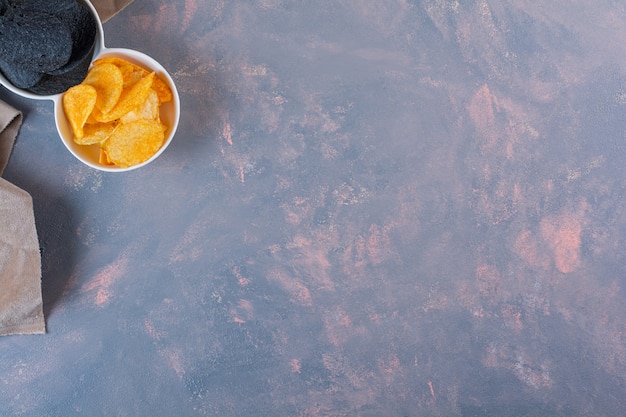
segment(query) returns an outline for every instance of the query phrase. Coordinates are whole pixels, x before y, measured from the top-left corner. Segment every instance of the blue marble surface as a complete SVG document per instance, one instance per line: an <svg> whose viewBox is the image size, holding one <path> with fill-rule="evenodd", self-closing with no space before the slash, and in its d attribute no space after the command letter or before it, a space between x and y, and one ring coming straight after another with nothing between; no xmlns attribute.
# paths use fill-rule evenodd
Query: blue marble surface
<svg viewBox="0 0 626 417"><path fill-rule="evenodd" d="M617 416L626 408L626 202L625 185L626 69L626 6L609 0L532 2L523 0L256 1L137 0L104 25L106 46L135 48L154 57L171 72L182 99L180 131L164 154L148 167L117 175L91 170L73 158L56 135L51 103L27 101L0 90L0 98L25 112L25 120L4 177L32 194L42 254L44 304L48 334L40 336L13 336L0 338L0 415L47 416Z"/></svg>

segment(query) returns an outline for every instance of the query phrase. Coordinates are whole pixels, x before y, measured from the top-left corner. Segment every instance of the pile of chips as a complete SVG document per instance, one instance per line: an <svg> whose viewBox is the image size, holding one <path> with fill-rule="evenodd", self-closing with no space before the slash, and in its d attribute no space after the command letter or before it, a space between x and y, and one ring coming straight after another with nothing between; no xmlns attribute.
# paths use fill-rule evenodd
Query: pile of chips
<svg viewBox="0 0 626 417"><path fill-rule="evenodd" d="M151 158L163 145L167 128L160 119L160 105L173 99L172 92L168 85L152 72L119 57L105 57L95 61L82 82L70 88L63 94L62 103L66 118L73 132L75 144L88 146L99 145L99 163L107 165L113 165L124 168L140 164Z"/></svg>
<svg viewBox="0 0 626 417"><path fill-rule="evenodd" d="M48 95L60 93L70 87L79 83L85 76L93 53L96 34L96 22L94 17L86 6L77 0L0 0L0 72L16 87L38 94Z"/></svg>

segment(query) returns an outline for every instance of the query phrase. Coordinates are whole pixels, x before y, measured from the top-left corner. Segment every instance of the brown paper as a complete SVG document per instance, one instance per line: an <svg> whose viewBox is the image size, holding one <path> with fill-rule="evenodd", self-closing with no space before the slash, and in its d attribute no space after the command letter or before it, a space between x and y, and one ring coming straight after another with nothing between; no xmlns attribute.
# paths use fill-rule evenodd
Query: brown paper
<svg viewBox="0 0 626 417"><path fill-rule="evenodd" d="M41 287L41 260L31 195L0 177L0 336L14 334L32 334L45 333L45 323ZM0 176L6 167L17 135L22 122L22 113L0 100ZM103 22L108 20L134 0L93 0L93 4Z"/></svg>

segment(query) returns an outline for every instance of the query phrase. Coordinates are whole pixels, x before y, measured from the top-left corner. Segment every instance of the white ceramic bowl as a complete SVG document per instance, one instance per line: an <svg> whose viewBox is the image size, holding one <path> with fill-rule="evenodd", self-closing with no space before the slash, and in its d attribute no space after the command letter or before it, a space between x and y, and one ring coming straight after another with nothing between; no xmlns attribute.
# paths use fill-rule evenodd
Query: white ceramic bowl
<svg viewBox="0 0 626 417"><path fill-rule="evenodd" d="M180 113L180 106L179 97L174 83L167 71L155 60L147 55L135 50L119 48L107 48L102 46L94 57L96 59L107 57L118 57L152 71L171 88L173 99L160 105L160 118L167 127L164 143L154 155L143 163L124 168L111 165L104 165L99 162L99 145L88 146L75 144L71 128L65 116L62 104L62 94L53 97L54 111L57 130L63 142L69 151L78 159L84 163L96 169L111 172L120 172L132 170L146 165L155 160L168 146L171 142L177 129Z"/></svg>
<svg viewBox="0 0 626 417"><path fill-rule="evenodd" d="M57 130L65 146L79 160L89 166L96 169L109 172L126 172L144 166L153 161L164 151L171 142L177 129L180 115L180 104L178 92L172 78L162 65L149 56L136 50L121 48L107 48L104 44L104 34L101 21L94 6L87 0L81 0L89 9L96 20L96 34L92 62L98 59L106 57L119 57L153 72L169 86L172 92L173 98L170 102L164 103L160 106L160 118L168 128L165 134L165 141L159 150L148 160L140 164L125 168L99 163L99 146L95 145L89 146L79 145L74 142L72 131L65 116L62 104L62 93L53 95L39 95L16 87L11 83L0 73L0 84L15 94L26 98L38 100L51 100L54 104L54 113Z"/></svg>

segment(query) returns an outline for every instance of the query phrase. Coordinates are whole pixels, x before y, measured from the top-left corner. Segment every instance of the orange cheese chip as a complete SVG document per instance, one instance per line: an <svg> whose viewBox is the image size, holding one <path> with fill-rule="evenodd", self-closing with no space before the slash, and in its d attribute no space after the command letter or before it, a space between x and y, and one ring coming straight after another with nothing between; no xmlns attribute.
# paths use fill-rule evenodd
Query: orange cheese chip
<svg viewBox="0 0 626 417"><path fill-rule="evenodd" d="M110 112L118 101L122 92L123 86L123 78L121 70L115 65L106 63L94 67L89 71L83 83L93 86L97 91L96 107L104 113Z"/></svg>
<svg viewBox="0 0 626 417"><path fill-rule="evenodd" d="M159 77L155 77L152 87L157 93L160 103L168 102L173 99L173 94L169 86L163 81Z"/></svg>
<svg viewBox="0 0 626 417"><path fill-rule="evenodd" d="M99 151L99 157L98 161L100 164L107 165L114 165L113 162L110 161L104 149L100 148Z"/></svg>
<svg viewBox="0 0 626 417"><path fill-rule="evenodd" d="M124 59L119 57L112 56L108 57L100 58L94 61L93 64L95 66L102 64L112 64L120 68L125 68L131 71L141 71L145 73L144 75L148 73L148 71L142 67Z"/></svg>
<svg viewBox="0 0 626 417"><path fill-rule="evenodd" d="M94 114L94 117L101 122L110 122L120 118L127 113L133 110L144 102L148 96L155 76L153 71L133 84L126 88L124 88L117 102L110 112L103 113L99 115Z"/></svg>
<svg viewBox="0 0 626 417"><path fill-rule="evenodd" d="M75 142L80 145L87 145L100 144L107 140L108 138L113 132L116 126L115 124L111 123L99 123L95 124L85 124L83 129L84 133L83 137L74 139Z"/></svg>
<svg viewBox="0 0 626 417"><path fill-rule="evenodd" d="M122 73L123 77L124 85L126 86L135 82L141 78L149 73L147 70L135 64L118 57L104 57L93 62L94 66L105 64L112 64L118 67Z"/></svg>
<svg viewBox="0 0 626 417"><path fill-rule="evenodd" d="M124 60L124 59L116 57L105 57L94 61L94 65L111 64L118 66L123 74L124 85L126 86L135 82L139 79L147 75L148 71L137 65ZM172 100L173 96L171 89L166 83L156 76L152 88L157 92L161 103L167 102Z"/></svg>
<svg viewBox="0 0 626 417"><path fill-rule="evenodd" d="M159 98L157 92L151 89L148 94L144 102L139 105L139 106L123 115L120 119L120 123L128 123L136 120L143 119L148 119L159 120L159 107L160 103Z"/></svg>
<svg viewBox="0 0 626 417"><path fill-rule="evenodd" d="M170 101L174 98L170 87L155 74L135 64L118 57L105 57L95 61L82 83L69 89L63 96L63 109L74 134L74 142L79 145L99 147L99 163L103 165L115 165L121 167L128 167L143 163L152 157L163 145L167 128L161 121L159 113L161 103Z"/></svg>
<svg viewBox="0 0 626 417"><path fill-rule="evenodd" d="M139 164L147 160L158 151L164 141L164 137L165 127L160 121L148 119L141 119L125 124L120 124L103 144L103 148L108 158L116 165L122 167L128 167Z"/></svg>
<svg viewBox="0 0 626 417"><path fill-rule="evenodd" d="M62 105L68 121L76 138L80 139L84 136L83 128L87 119L95 106L97 95L96 89L90 85L80 84L69 88L64 94L62 100Z"/></svg>

